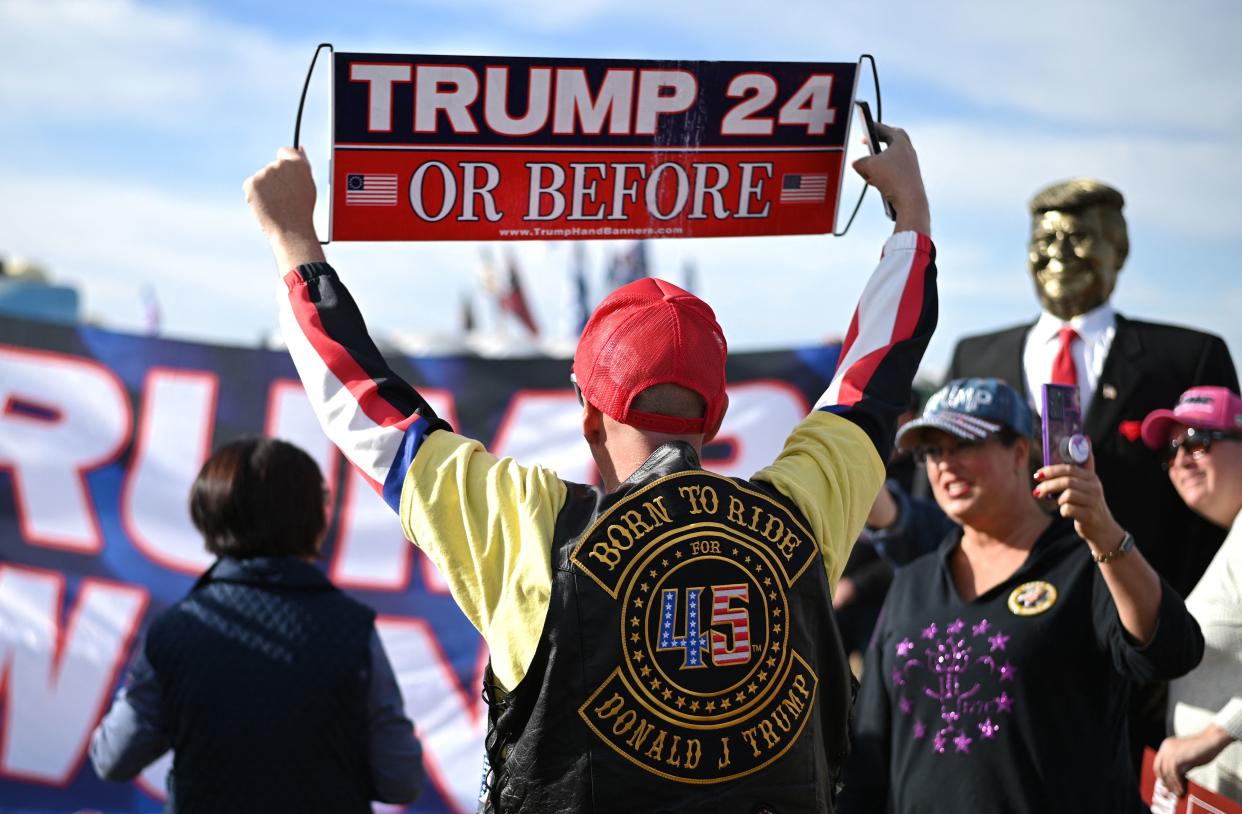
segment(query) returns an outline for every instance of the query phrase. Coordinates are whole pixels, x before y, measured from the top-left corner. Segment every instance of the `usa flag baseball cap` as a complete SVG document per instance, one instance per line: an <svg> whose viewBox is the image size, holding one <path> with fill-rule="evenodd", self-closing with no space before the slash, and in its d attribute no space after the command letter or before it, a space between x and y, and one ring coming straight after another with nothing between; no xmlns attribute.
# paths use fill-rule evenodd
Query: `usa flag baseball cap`
<svg viewBox="0 0 1242 814"><path fill-rule="evenodd" d="M617 288L599 304L585 326L576 350L572 371L585 399L617 422L647 430L672 434L704 434L716 426L727 405L725 385L726 340L711 308L702 299L666 281L647 277ZM657 384L675 384L699 394L707 405L703 418L686 418L642 412L632 407L635 397L644 390Z"/></svg>
<svg viewBox="0 0 1242 814"><path fill-rule="evenodd" d="M1224 386L1198 386L1185 391L1173 409L1159 409L1152 412L1144 420L1140 430L1145 445L1158 450L1167 444L1174 425L1179 424L1200 429L1242 432L1242 399Z"/></svg>
<svg viewBox="0 0 1242 814"><path fill-rule="evenodd" d="M1033 436L1033 420L1030 408L1017 391L997 378L969 378L951 381L930 397L921 416L903 426L898 432L896 441L899 448L908 449L920 443L928 430L940 430L960 438L970 440L981 440L1007 427L1027 438Z"/></svg>

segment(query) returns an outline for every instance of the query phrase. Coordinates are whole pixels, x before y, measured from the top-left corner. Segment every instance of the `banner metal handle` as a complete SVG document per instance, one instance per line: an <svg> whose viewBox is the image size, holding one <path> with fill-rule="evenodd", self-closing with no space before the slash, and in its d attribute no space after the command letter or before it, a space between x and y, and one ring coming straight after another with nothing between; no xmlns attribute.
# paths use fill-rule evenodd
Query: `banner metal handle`
<svg viewBox="0 0 1242 814"><path fill-rule="evenodd" d="M316 49L309 66L304 83L298 106L293 142L294 149L298 149L300 145L300 132L304 107L317 59L321 51L326 48L331 52L335 52L331 43L320 43Z"/></svg>
<svg viewBox="0 0 1242 814"><path fill-rule="evenodd" d="M859 70L861 71L864 62L869 63L875 92L875 119L877 123L883 121L882 110L882 100L875 58L870 54L861 54L858 61ZM833 236L842 236L847 233L859 210L867 192L871 185L864 183L863 188L844 228L839 231L833 231ZM842 172L848 171L843 167ZM855 111L851 110L850 115Z"/></svg>
<svg viewBox="0 0 1242 814"><path fill-rule="evenodd" d="M300 133L305 102L318 57L321 52L326 48L329 52L334 54L334 46L330 43L319 43L313 55L304 82L298 106L292 145L295 150L300 149ZM328 240L319 240L320 245L328 245L331 241L331 209L329 205ZM329 190L331 190L331 184L329 180Z"/></svg>

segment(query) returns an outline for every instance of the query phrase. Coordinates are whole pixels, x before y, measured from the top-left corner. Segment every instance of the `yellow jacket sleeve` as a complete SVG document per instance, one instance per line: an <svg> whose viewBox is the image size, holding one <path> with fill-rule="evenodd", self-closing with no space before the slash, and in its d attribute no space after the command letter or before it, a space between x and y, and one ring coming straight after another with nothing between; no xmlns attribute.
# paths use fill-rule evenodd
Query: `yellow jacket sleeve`
<svg viewBox="0 0 1242 814"><path fill-rule="evenodd" d="M859 535L885 477L885 468L867 434L852 422L827 412L815 410L794 429L774 463L755 474L753 480L766 481L792 501L802 513L817 541L831 589L834 593L853 545Z"/></svg>
<svg viewBox="0 0 1242 814"><path fill-rule="evenodd" d="M551 551L555 522L566 496L566 485L552 472L542 467L522 467L512 459L493 456L478 442L447 431L428 434L406 474L400 501L400 516L405 535L425 552L448 583L454 599L489 646L494 675L505 689L514 689L524 676L535 653L546 618L551 588Z"/></svg>

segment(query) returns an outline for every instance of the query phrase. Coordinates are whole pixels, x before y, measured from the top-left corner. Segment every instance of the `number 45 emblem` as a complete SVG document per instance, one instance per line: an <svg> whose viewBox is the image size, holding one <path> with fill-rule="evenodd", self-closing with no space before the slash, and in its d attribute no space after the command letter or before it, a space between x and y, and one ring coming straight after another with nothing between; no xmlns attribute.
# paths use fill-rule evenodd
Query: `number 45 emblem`
<svg viewBox="0 0 1242 814"><path fill-rule="evenodd" d="M681 670L704 667L703 652L708 649L709 637L712 665L717 666L746 664L750 659L749 613L747 607L733 607L731 603L734 599L744 604L748 604L748 586L744 584L712 586L712 610L708 631L701 630L700 597L705 588L686 588L686 610L685 635L675 636L679 589L666 589L662 591L662 600L658 650L682 649L686 654ZM725 625L730 628L731 636L713 628Z"/></svg>

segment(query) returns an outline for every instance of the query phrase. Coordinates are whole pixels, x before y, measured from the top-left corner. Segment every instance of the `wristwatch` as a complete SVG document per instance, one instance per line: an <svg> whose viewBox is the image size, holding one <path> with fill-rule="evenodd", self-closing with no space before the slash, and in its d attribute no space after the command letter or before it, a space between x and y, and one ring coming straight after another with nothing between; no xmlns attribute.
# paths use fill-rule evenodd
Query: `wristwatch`
<svg viewBox="0 0 1242 814"><path fill-rule="evenodd" d="M1127 531L1121 543L1113 550L1104 554L1092 554L1093 558L1097 564L1104 564L1121 557L1125 555L1134 548L1135 541L1132 535Z"/></svg>

